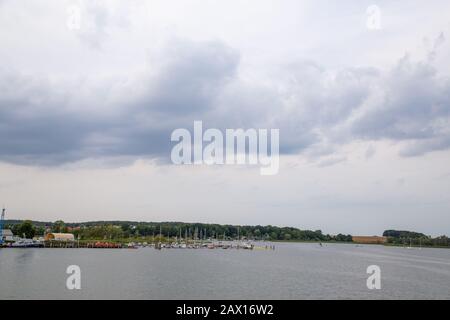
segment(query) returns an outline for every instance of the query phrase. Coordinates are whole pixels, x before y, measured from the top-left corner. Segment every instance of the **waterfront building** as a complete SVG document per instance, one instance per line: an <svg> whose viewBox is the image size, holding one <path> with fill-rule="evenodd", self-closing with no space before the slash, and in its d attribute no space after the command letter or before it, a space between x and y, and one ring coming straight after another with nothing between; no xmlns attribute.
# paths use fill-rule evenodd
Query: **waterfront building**
<svg viewBox="0 0 450 320"><path fill-rule="evenodd" d="M3 229L2 232L2 237L3 242L14 242L14 236L11 230L9 229ZM0 242L2 242L1 240Z"/></svg>
<svg viewBox="0 0 450 320"><path fill-rule="evenodd" d="M353 236L352 239L353 242L363 244L383 244L387 242L387 237L373 236Z"/></svg>
<svg viewBox="0 0 450 320"><path fill-rule="evenodd" d="M69 233L47 233L44 237L45 241L75 241L74 235Z"/></svg>

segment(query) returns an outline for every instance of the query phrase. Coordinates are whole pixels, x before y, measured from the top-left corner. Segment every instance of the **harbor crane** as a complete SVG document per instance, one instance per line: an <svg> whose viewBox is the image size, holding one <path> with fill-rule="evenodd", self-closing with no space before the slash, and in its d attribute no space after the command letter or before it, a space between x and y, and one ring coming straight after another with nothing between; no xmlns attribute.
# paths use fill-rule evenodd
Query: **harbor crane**
<svg viewBox="0 0 450 320"><path fill-rule="evenodd" d="M0 218L0 245L3 245L3 228L5 215L6 209L4 208L3 207L2 212Z"/></svg>

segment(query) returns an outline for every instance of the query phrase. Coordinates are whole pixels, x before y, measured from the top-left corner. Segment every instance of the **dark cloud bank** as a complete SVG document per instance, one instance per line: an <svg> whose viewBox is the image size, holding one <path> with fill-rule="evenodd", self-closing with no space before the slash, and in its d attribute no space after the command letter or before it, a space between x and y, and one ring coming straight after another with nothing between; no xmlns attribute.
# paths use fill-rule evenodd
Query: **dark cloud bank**
<svg viewBox="0 0 450 320"><path fill-rule="evenodd" d="M203 120L205 127L228 128L280 128L280 144L282 153L300 153L314 149L317 156L332 153L336 146L356 140L373 141L387 139L402 143L401 156L413 156L450 148L450 81L438 72L431 61L414 62L407 56L402 58L387 72L371 68L350 68L331 73L314 62L301 62L288 65L270 80L274 86L245 83L239 76L240 57L238 52L219 42L198 43L178 40L171 42L155 68L144 74L131 79L103 80L93 85L82 81L56 81L3 69L0 74L0 160L20 164L55 165L90 158L124 156L166 159L170 153L170 132L179 127L192 128L193 120Z"/></svg>

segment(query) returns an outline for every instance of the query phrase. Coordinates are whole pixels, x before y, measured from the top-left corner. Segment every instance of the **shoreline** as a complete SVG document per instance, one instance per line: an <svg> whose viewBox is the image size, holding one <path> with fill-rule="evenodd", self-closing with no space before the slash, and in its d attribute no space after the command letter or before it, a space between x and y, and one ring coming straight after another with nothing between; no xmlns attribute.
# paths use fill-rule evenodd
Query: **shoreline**
<svg viewBox="0 0 450 320"><path fill-rule="evenodd" d="M130 249L147 248L161 250L155 247L155 243L144 245L136 243L136 244L128 247L128 243L112 242L107 245L102 244L100 245L95 245L95 243L99 243L99 241L89 241L89 244L87 243L80 245L76 243L60 243L56 242L49 245L34 247L24 247L0 246L0 249ZM347 242L325 241L319 241L279 240L275 240L271 241L252 241L256 244L263 242L266 243L287 243L296 244L294 243L303 244L332 244L355 245L355 247L366 246L379 246L396 248L413 249L450 249L449 247L443 246L407 246L395 244L379 244ZM203 249L239 249L235 247L231 247L223 248L219 246L213 248L209 248L199 245L196 247L188 247L184 248L176 247L162 247L162 249L184 249L188 250ZM266 248L271 246L262 246L254 245L254 249L250 250L270 250ZM241 250L249 250L242 247ZM227 241L231 243L234 241Z"/></svg>
<svg viewBox="0 0 450 320"><path fill-rule="evenodd" d="M424 248L429 249L450 249L450 247L446 246L424 246L426 245L418 246L416 245L408 246L397 244L391 244L387 243L383 244L378 243L364 243L348 242L326 241L313 241L291 240L273 240L270 242L279 243L308 243L315 244L313 243L320 244L318 243L327 244L343 244L350 245L355 244L353 245L368 246L375 246L394 247L405 248L405 249L409 248L416 249Z"/></svg>

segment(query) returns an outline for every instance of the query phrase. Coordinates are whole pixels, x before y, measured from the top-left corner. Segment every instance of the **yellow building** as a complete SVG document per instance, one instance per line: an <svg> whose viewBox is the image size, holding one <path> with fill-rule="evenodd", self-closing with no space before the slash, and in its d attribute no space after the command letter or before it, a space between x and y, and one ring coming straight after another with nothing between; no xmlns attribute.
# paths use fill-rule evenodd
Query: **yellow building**
<svg viewBox="0 0 450 320"><path fill-rule="evenodd" d="M47 233L45 236L45 241L75 241L74 235L69 233Z"/></svg>

